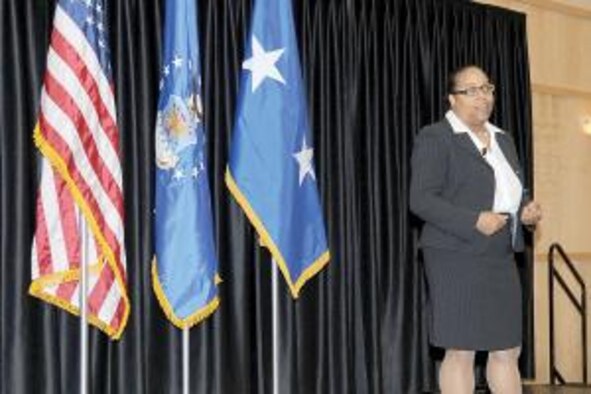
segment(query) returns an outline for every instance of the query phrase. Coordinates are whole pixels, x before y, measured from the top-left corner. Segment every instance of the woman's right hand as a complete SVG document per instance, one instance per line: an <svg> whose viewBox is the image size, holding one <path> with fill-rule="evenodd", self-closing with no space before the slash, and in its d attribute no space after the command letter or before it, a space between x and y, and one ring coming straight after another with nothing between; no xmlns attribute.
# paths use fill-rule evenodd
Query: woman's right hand
<svg viewBox="0 0 591 394"><path fill-rule="evenodd" d="M508 214L502 214L489 211L482 211L479 215L476 225L477 230L483 234L488 236L492 235L501 229L507 224L508 218Z"/></svg>

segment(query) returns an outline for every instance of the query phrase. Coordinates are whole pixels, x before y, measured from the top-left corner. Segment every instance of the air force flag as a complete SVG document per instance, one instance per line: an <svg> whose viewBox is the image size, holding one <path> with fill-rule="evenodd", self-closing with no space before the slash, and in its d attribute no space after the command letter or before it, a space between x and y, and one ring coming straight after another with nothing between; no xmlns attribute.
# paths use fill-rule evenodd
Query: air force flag
<svg viewBox="0 0 591 394"><path fill-rule="evenodd" d="M314 154L301 73L291 5L291 0L256 0L251 31L247 44L246 59L242 65L241 89L229 163L226 175L227 186L256 229L263 245L268 248L287 282L293 297L297 298L303 284L324 267L330 260L313 162Z"/></svg>
<svg viewBox="0 0 591 394"><path fill-rule="evenodd" d="M152 269L154 290L161 305L171 322L180 328L192 326L211 314L218 306L216 281L217 265L214 243L211 206L205 152L205 138L201 97L201 84L195 0L167 0L164 33L164 45L156 126L155 217L155 257Z"/></svg>

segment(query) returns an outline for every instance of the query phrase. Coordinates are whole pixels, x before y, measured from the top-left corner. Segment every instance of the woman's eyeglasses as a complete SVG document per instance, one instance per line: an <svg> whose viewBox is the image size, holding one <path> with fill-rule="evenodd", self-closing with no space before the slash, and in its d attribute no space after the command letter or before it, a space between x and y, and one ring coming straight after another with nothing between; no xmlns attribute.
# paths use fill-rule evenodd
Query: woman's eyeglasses
<svg viewBox="0 0 591 394"><path fill-rule="evenodd" d="M463 89L452 91L454 92L450 92L455 95L459 94L461 95L465 95L469 97L476 97L480 93L485 95L489 95L493 94L495 90L495 85L488 83L478 86L474 86Z"/></svg>

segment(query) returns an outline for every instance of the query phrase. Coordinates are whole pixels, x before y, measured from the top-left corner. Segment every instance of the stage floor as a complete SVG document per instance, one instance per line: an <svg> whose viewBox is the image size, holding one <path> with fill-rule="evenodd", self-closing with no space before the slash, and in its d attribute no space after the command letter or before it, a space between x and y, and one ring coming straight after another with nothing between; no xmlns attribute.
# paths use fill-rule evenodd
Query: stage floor
<svg viewBox="0 0 591 394"><path fill-rule="evenodd" d="M543 386L525 385L523 390L524 394L581 394L586 393L591 394L591 386L572 385L566 386L549 386L547 385Z"/></svg>
<svg viewBox="0 0 591 394"><path fill-rule="evenodd" d="M549 385L528 385L523 385L523 394L591 394L591 385L586 386L580 385L553 386ZM491 392L484 388L477 388L474 394L491 394ZM438 394L439 392L434 393L423 393L426 394Z"/></svg>
<svg viewBox="0 0 591 394"><path fill-rule="evenodd" d="M523 394L591 394L591 385L587 386L577 385L556 386L546 385L523 385ZM474 394L490 394L490 392L486 389L477 389Z"/></svg>

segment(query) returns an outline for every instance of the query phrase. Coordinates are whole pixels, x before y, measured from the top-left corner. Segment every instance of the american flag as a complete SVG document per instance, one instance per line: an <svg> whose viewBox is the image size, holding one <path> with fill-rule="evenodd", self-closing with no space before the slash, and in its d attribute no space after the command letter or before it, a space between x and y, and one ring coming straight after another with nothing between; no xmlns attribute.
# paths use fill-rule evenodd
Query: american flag
<svg viewBox="0 0 591 394"><path fill-rule="evenodd" d="M38 123L34 133L34 139L42 155L41 178L36 207L36 228L32 248L32 280L29 293L76 314L80 311L80 268L83 263L88 267L87 300L89 322L115 339L120 337L126 324L130 308L126 290L126 268L123 223L124 215L121 162L119 156L119 144L104 4L102 0L60 0L56 7L41 100Z"/></svg>

